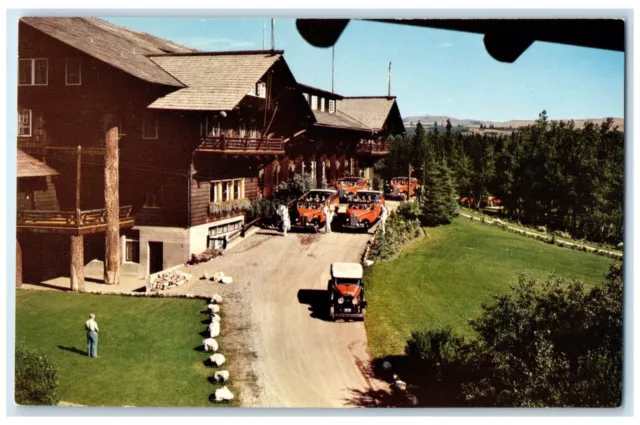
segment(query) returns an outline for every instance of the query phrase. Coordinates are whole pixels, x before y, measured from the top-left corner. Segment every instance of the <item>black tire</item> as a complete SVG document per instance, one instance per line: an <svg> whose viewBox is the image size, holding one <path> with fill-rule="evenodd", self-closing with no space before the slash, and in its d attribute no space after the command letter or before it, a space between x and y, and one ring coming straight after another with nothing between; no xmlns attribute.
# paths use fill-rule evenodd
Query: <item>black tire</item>
<svg viewBox="0 0 640 425"><path fill-rule="evenodd" d="M335 306L331 305L330 304L329 311L329 317L331 321L335 321Z"/></svg>

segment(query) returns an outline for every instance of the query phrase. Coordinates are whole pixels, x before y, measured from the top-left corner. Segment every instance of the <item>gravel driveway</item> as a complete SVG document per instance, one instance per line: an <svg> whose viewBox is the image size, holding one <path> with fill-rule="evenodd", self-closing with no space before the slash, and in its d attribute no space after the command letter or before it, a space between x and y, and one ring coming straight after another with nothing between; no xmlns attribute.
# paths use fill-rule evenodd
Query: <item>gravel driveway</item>
<svg viewBox="0 0 640 425"><path fill-rule="evenodd" d="M240 391L243 405L249 407L348 407L355 392L381 388L383 384L370 377L368 372L369 358L364 322L332 322L327 319L326 289L330 274L330 263L337 261L358 261L371 234L334 232L330 234L292 233L285 237L276 231L261 230L214 260L197 266L184 266L184 270L193 275L192 281L173 291L211 295L217 292L225 298L222 307L222 333L225 345L220 350L229 356L233 383ZM197 279L206 271L210 276L219 270L234 278L234 284L224 285Z"/></svg>

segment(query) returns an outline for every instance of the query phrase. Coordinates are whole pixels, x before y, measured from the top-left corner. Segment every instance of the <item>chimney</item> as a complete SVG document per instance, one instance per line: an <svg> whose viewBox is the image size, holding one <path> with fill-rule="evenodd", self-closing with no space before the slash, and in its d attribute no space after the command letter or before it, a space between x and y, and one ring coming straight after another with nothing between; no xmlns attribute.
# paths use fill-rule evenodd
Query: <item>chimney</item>
<svg viewBox="0 0 640 425"><path fill-rule="evenodd" d="M388 97L391 97L391 66L392 64L390 60L389 64L388 75Z"/></svg>

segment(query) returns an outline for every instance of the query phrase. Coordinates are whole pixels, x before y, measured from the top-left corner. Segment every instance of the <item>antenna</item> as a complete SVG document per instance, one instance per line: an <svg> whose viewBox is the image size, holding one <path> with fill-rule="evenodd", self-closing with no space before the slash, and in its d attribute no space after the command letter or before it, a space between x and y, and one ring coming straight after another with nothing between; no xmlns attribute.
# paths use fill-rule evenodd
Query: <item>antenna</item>
<svg viewBox="0 0 640 425"><path fill-rule="evenodd" d="M391 97L391 66L392 64L390 60L389 64L388 75L388 97Z"/></svg>
<svg viewBox="0 0 640 425"><path fill-rule="evenodd" d="M335 79L334 77L335 59L335 43L332 47L332 93L334 93L334 83Z"/></svg>
<svg viewBox="0 0 640 425"><path fill-rule="evenodd" d="M275 29L275 20L276 19L272 18L272 50L275 50L276 46Z"/></svg>
<svg viewBox="0 0 640 425"><path fill-rule="evenodd" d="M266 48L266 19L263 19L263 50L267 49Z"/></svg>

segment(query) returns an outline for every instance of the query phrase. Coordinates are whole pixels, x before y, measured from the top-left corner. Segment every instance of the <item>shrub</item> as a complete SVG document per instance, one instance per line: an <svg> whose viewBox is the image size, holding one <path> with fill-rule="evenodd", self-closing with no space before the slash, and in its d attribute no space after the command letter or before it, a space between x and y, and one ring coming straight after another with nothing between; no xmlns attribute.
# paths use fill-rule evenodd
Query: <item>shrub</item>
<svg viewBox="0 0 640 425"><path fill-rule="evenodd" d="M385 233L378 232L377 236L374 241L371 247L371 257L375 260L379 260L388 259L401 250L404 245L410 241L422 235L419 221L407 219L394 210L390 215L386 223L386 229Z"/></svg>
<svg viewBox="0 0 640 425"><path fill-rule="evenodd" d="M612 266L604 282L587 291L580 282L566 282L553 276L543 282L521 276L511 293L494 296L493 303L483 304L481 317L471 321L474 337L467 342L453 335L449 329L433 329L413 333L407 345L405 358L410 369L416 372L407 376L407 383L415 389L419 399L434 405L446 405L496 407L620 407L622 391L622 264L618 263Z"/></svg>
<svg viewBox="0 0 640 425"><path fill-rule="evenodd" d="M420 210L420 206L415 202L403 202L396 210L397 214L398 214L405 219L410 220L414 220L419 219L421 211Z"/></svg>
<svg viewBox="0 0 640 425"><path fill-rule="evenodd" d="M59 382L58 381L58 369L45 355L26 348L23 342L19 342L16 346L15 357L15 400L18 405L57 405L60 400L58 393Z"/></svg>

